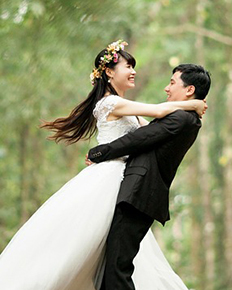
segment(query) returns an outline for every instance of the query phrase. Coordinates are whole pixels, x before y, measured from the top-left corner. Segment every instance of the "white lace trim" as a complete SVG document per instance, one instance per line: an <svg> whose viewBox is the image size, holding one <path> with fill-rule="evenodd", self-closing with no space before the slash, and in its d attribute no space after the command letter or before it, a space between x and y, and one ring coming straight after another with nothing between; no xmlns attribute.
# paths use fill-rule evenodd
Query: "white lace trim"
<svg viewBox="0 0 232 290"><path fill-rule="evenodd" d="M98 101L93 112L94 117L97 119L97 127L98 131L97 140L99 144L108 143L124 135L129 132L136 130L139 126L138 120L133 116L123 116L117 119L109 121L107 119L108 115L113 111L116 105L122 98L114 94L109 96L105 97Z"/></svg>
<svg viewBox="0 0 232 290"><path fill-rule="evenodd" d="M93 114L95 118L99 121L101 121L106 120L108 116L114 109L117 103L117 102L122 98L116 95L111 95L109 96L104 97L99 101L98 101L93 111Z"/></svg>

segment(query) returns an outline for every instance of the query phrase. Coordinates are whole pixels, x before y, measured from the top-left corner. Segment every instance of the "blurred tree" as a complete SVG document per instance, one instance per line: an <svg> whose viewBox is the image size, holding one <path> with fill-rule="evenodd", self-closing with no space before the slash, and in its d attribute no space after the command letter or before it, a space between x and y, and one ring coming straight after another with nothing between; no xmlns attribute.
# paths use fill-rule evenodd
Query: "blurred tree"
<svg viewBox="0 0 232 290"><path fill-rule="evenodd" d="M179 170L172 188L171 201L172 221L163 229L156 225L154 230L164 251L172 265L191 289L231 290L232 282L230 277L232 260L231 213L231 133L231 54L232 41L231 32L232 22L231 17L232 5L231 1L225 0L202 1L196 0L185 1L175 0L140 0L118 1L100 0L96 1L66 0L16 0L12 1L0 0L0 51L1 55L0 72L0 113L1 119L0 142L0 247L2 250L21 224L57 189L84 167L84 155L96 141L86 142L82 141L72 146L59 145L45 140L48 133L38 129L41 119L51 120L57 117L67 115L76 104L86 97L91 88L89 77L96 54L109 43L120 38L129 42L129 51L133 53L137 60L137 89L128 93L128 98L151 103L166 101L163 89L169 81L172 68L180 63L201 63L212 72L212 87L208 101L209 109L203 119L203 127L196 143L186 157Z"/></svg>

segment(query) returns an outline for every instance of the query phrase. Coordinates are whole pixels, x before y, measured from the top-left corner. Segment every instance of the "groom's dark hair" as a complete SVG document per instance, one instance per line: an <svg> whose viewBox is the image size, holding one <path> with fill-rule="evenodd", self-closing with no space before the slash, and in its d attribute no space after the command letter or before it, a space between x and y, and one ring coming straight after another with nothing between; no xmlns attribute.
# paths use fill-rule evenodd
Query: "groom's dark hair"
<svg viewBox="0 0 232 290"><path fill-rule="evenodd" d="M184 86L193 85L195 88L195 98L198 99L204 99L208 93L211 84L211 80L209 72L205 70L202 66L193 64L181 64L179 65L173 69L173 74L178 71L182 73L180 77L182 80L184 84Z"/></svg>

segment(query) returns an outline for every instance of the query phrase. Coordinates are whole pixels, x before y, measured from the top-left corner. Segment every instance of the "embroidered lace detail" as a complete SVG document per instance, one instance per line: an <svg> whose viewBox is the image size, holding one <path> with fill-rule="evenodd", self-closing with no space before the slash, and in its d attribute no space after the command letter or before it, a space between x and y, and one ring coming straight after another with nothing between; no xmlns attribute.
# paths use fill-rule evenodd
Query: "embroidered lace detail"
<svg viewBox="0 0 232 290"><path fill-rule="evenodd" d="M115 95L111 95L101 99L96 105L93 112L94 116L97 120L97 125L98 131L97 140L99 144L108 143L124 135L129 132L136 130L139 126L137 118L133 116L124 116L116 120L108 121L107 120L108 115L114 110L115 106L121 97Z"/></svg>
<svg viewBox="0 0 232 290"><path fill-rule="evenodd" d="M100 100L96 105L95 109L93 110L93 114L95 118L99 121L102 120L106 120L109 114L114 110L115 106L117 103L121 98L121 97L115 95L112 95L105 97Z"/></svg>

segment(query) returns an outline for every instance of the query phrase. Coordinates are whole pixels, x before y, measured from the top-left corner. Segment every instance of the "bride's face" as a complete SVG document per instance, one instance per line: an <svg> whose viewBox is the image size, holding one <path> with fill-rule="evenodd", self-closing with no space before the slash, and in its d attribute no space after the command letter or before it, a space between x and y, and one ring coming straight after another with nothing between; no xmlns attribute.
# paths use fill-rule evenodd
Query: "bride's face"
<svg viewBox="0 0 232 290"><path fill-rule="evenodd" d="M121 96L123 96L126 90L130 89L135 87L135 78L136 72L132 66L132 65L127 62L123 57L120 57L119 61L113 70L111 68L109 77L112 85Z"/></svg>

